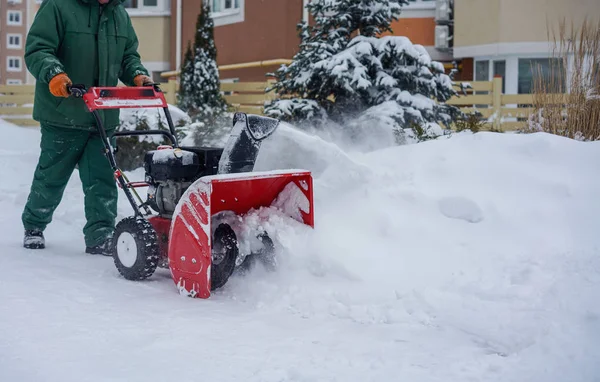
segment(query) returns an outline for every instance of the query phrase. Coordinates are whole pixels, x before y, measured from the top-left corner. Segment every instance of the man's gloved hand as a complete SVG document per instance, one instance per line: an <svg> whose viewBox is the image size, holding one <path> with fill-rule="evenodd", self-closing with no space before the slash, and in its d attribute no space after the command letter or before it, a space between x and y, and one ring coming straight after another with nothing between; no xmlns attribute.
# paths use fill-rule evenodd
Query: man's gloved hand
<svg viewBox="0 0 600 382"><path fill-rule="evenodd" d="M52 95L56 97L64 97L66 98L70 96L67 86L72 85L70 78L64 73L60 73L52 78L49 84L49 89Z"/></svg>
<svg viewBox="0 0 600 382"><path fill-rule="evenodd" d="M154 83L150 77L145 75L138 75L133 80L135 85L139 87L144 86L150 86L154 85Z"/></svg>

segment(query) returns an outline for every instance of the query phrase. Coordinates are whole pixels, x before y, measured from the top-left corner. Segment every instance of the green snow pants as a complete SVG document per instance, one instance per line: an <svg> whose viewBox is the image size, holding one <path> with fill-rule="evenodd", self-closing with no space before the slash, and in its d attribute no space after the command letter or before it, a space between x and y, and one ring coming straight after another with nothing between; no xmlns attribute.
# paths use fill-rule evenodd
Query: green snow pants
<svg viewBox="0 0 600 382"><path fill-rule="evenodd" d="M43 124L41 128L41 152L28 199L22 215L22 221L25 229L39 229L43 231L51 221L54 212L60 203L67 184L77 164L84 194L85 215L87 222L83 229L86 246L96 246L113 234L117 212L117 203L118 193L112 170L104 152L104 147L98 133L70 128L64 128Z"/></svg>

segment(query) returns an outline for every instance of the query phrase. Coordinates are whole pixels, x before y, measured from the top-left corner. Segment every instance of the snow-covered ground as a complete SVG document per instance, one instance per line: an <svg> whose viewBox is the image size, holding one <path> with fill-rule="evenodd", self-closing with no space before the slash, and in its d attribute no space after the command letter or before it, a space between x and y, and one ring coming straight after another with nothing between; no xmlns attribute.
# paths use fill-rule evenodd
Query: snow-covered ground
<svg viewBox="0 0 600 382"><path fill-rule="evenodd" d="M259 169L298 167L315 171L316 230L281 229L277 237L288 246L280 271L271 275L258 271L243 278L235 278L208 300L180 297L166 269L144 282L129 282L119 277L111 259L83 254L83 197L76 172L46 234L48 248L42 252L21 249L22 230L20 217L38 155L39 131L0 124L0 245L0 381L274 381L554 381L600 381L600 143L583 143L548 135L461 134L437 141L364 153L346 151L283 126L263 147ZM122 217L131 212L122 197L119 210Z"/></svg>

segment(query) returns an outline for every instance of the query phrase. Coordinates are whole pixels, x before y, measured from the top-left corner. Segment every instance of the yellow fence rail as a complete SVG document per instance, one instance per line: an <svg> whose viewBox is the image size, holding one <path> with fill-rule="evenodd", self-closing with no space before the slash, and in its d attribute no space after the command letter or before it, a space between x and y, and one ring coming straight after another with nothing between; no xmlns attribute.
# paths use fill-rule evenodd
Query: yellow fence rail
<svg viewBox="0 0 600 382"><path fill-rule="evenodd" d="M231 107L231 111L238 111L251 114L262 114L264 103L277 97L273 92L265 93L266 89L271 86L271 82L223 82L221 85L221 91L225 93L224 98ZM177 93L179 90L179 85L177 80L172 79L162 86L166 99L169 104L177 104Z"/></svg>
<svg viewBox="0 0 600 382"><path fill-rule="evenodd" d="M502 78L495 78L491 81L456 82L455 85L456 90L460 90L462 85L467 84L472 88L467 89L467 95L462 95L449 99L447 104L458 106L462 111L467 113L477 111L487 120L486 127L498 130L515 130L527 127L527 119L533 112L534 94L502 94ZM560 100L562 95L557 95L550 98L556 100Z"/></svg>
<svg viewBox="0 0 600 382"><path fill-rule="evenodd" d="M6 121L12 123L22 126L36 126L39 124L31 118L33 108L34 90L34 85L0 85L0 117Z"/></svg>
<svg viewBox="0 0 600 382"><path fill-rule="evenodd" d="M33 120L32 116L34 97L34 85L0 85L0 117L6 121L21 126L39 126L39 123ZM221 84L221 89L225 94L224 98L231 107L231 111L239 111L252 114L262 114L263 110L263 106L266 101L276 98L274 93L266 93L265 90L272 84L269 82L240 82L234 83L225 82ZM177 94L179 87L177 80L170 80L161 86L168 103L174 105L177 103Z"/></svg>
<svg viewBox="0 0 600 382"><path fill-rule="evenodd" d="M462 111L467 112L478 111L486 121L485 128L508 131L526 127L527 119L533 112L532 105L534 101L531 94L510 95L502 93L502 78L494 78L493 81L482 81L466 82L470 87L465 95L452 98L446 103L460 107ZM221 89L224 93L226 101L231 105L233 111L238 111L255 114L262 114L265 102L275 99L277 95L272 92L266 93L266 89L271 86L273 82L221 82ZM39 125L31 117L34 94L34 85L0 85L0 118L12 123L23 126L35 126ZM179 87L177 79L171 77L162 87L168 103L177 104L177 94ZM457 90L461 88L461 82L455 82Z"/></svg>

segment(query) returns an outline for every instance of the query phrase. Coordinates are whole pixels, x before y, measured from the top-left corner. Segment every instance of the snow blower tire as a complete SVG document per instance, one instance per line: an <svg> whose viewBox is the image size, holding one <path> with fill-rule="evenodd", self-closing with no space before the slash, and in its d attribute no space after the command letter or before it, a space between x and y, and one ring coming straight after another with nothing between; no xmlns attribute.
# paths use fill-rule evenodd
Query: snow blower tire
<svg viewBox="0 0 600 382"><path fill-rule="evenodd" d="M226 224L220 224L216 229L213 235L212 245L211 284L211 291L223 287L234 272L239 249L236 234L230 226Z"/></svg>
<svg viewBox="0 0 600 382"><path fill-rule="evenodd" d="M156 233L152 225L145 219L137 217L129 217L120 221L116 227L112 247L113 258L116 266L120 274L127 280L140 281L146 279L154 274L159 262L159 247Z"/></svg>

